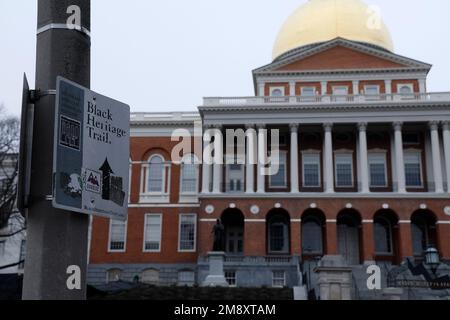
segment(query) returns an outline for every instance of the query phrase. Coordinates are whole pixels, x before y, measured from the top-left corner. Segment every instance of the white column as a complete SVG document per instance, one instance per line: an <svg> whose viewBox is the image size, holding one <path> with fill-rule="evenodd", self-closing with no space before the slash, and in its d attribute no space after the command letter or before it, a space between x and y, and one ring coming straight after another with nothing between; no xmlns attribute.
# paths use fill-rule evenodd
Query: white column
<svg viewBox="0 0 450 320"><path fill-rule="evenodd" d="M203 146L202 167L202 192L203 194L210 193L211 173L211 165L207 162L211 160L212 159L207 159L205 156L205 150L207 145L209 145L210 141L210 137L209 135L204 133L203 138ZM208 130L208 127L204 129ZM209 137L209 139L206 138Z"/></svg>
<svg viewBox="0 0 450 320"><path fill-rule="evenodd" d="M265 84L263 83L259 83L258 86L258 92L259 90L258 94L260 97L264 97L265 95Z"/></svg>
<svg viewBox="0 0 450 320"><path fill-rule="evenodd" d="M443 125L443 140L445 159L446 170L447 182L447 192L450 193L450 122L444 122Z"/></svg>
<svg viewBox="0 0 450 320"><path fill-rule="evenodd" d="M370 193L369 182L369 177L368 160L367 137L367 123L358 123L359 133L359 152L360 166L361 174L360 172L361 182L361 187L360 191L363 193Z"/></svg>
<svg viewBox="0 0 450 320"><path fill-rule="evenodd" d="M360 94L359 89L359 81L355 80L357 81L353 81L353 95L355 96Z"/></svg>
<svg viewBox="0 0 450 320"><path fill-rule="evenodd" d="M424 93L426 93L426 79L424 78L420 79L419 80L419 92L423 94Z"/></svg>
<svg viewBox="0 0 450 320"><path fill-rule="evenodd" d="M246 155L247 153L246 160L246 193L254 193L254 165L257 160L257 137L256 132L253 125L246 125Z"/></svg>
<svg viewBox="0 0 450 320"><path fill-rule="evenodd" d="M326 81L322 81L321 84L321 93L322 97L323 95L327 95L327 83Z"/></svg>
<svg viewBox="0 0 450 320"><path fill-rule="evenodd" d="M222 139L218 139L217 135L214 142L215 144L215 155L217 151L219 154L220 152L220 159L218 160L222 160L217 163L217 161L214 162L213 167L214 174L213 179L213 193L217 194L222 192L222 185L223 167L223 139L222 135L220 138ZM216 126L215 129L217 130L221 130L221 126Z"/></svg>
<svg viewBox="0 0 450 320"><path fill-rule="evenodd" d="M435 193L444 193L443 184L442 172L441 159L440 147L439 130L439 123L436 121L432 121L429 125L431 133L431 137L433 165L433 169L435 188Z"/></svg>
<svg viewBox="0 0 450 320"><path fill-rule="evenodd" d="M400 193L406 193L405 177L404 156L403 144L402 129L403 124L401 122L397 122L393 124L395 134L395 158L397 178L397 191Z"/></svg>
<svg viewBox="0 0 450 320"><path fill-rule="evenodd" d="M385 90L386 94L390 94L388 95L392 94L392 80L385 80Z"/></svg>
<svg viewBox="0 0 450 320"><path fill-rule="evenodd" d="M258 151L257 178L257 193L264 193L265 191L265 185L266 177L264 174L265 163L267 158L267 149L265 136L264 131L266 126L261 124L257 126L258 130Z"/></svg>
<svg viewBox="0 0 450 320"><path fill-rule="evenodd" d="M289 83L289 89L290 93L289 91L290 101L291 103L295 103L296 101L296 91L295 93L296 89L296 83L292 81L292 82Z"/></svg>
<svg viewBox="0 0 450 320"><path fill-rule="evenodd" d="M298 157L299 153L298 142L298 132L299 124L290 124L291 136L290 160L291 170L290 169L291 176L290 180L291 184L291 193L299 193L299 162Z"/></svg>
<svg viewBox="0 0 450 320"><path fill-rule="evenodd" d="M327 123L323 125L325 134L324 143L324 161L325 183L325 193L334 193L334 171L333 150L332 137L332 133L333 123Z"/></svg>

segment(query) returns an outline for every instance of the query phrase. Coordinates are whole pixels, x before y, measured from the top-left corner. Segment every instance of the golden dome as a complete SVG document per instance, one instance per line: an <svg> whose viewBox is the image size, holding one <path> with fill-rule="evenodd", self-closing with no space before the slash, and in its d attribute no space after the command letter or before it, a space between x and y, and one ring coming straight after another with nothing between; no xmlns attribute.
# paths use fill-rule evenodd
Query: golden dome
<svg viewBox="0 0 450 320"><path fill-rule="evenodd" d="M274 59L291 50L301 46L328 41L339 37L350 40L372 44L386 49L393 52L393 42L389 31L377 12L360 0L310 0L292 14L283 25L275 43L273 54Z"/></svg>

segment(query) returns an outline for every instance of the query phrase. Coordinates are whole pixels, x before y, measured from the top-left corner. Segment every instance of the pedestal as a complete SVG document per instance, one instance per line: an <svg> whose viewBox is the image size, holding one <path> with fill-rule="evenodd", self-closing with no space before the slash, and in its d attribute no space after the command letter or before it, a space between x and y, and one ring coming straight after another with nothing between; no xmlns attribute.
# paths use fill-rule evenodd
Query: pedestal
<svg viewBox="0 0 450 320"><path fill-rule="evenodd" d="M320 289L320 300L351 300L352 274L352 270L345 262L342 256L338 255L334 256L324 256L314 271L319 274L318 284Z"/></svg>
<svg viewBox="0 0 450 320"><path fill-rule="evenodd" d="M209 270L209 274L205 280L202 284L202 286L207 287L228 287L229 285L225 278L223 266L225 257L225 252L208 252Z"/></svg>

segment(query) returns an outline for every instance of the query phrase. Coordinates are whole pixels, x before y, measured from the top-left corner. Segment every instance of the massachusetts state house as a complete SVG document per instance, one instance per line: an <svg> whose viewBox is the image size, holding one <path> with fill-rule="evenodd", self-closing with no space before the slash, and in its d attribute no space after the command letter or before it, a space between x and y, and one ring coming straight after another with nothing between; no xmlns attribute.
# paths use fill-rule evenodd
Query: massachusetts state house
<svg viewBox="0 0 450 320"><path fill-rule="evenodd" d="M311 0L294 12L283 25L275 43L272 62L252 71L255 95L247 97L207 97L197 111L165 113L134 113L131 119L131 134L129 219L126 223L100 218L93 218L88 283L96 284L122 280L164 285L201 285L208 273L207 253L213 249L213 225L220 218L225 227L226 241L225 276L231 286L271 286L276 287L305 285L312 291L316 285L313 269L324 255L341 255L353 269L356 279L365 264L378 264L386 274L406 261L421 262L427 248L437 248L441 262L450 261L450 93L427 92L427 76L432 68L430 64L396 54L389 31L382 21L372 21L367 5L359 0ZM175 130L186 129L202 143L197 127L218 129L225 133L227 129L279 130L280 160L278 173L270 176L260 175L261 164L206 164L201 161L202 151L185 154L181 163L172 162L172 151L180 142L170 139Z"/></svg>

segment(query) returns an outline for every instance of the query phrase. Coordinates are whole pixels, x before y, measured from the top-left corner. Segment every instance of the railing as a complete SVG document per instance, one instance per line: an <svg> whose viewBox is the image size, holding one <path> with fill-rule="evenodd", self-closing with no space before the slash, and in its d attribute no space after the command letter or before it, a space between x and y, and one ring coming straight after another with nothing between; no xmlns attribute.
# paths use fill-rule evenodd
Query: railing
<svg viewBox="0 0 450 320"><path fill-rule="evenodd" d="M226 255L224 261L225 263L248 264L291 264L294 262L294 258L291 256L256 256ZM208 256L199 257L199 262L208 262Z"/></svg>
<svg viewBox="0 0 450 320"><path fill-rule="evenodd" d="M275 105L285 104L292 105L328 104L333 104L352 103L357 104L363 102L375 103L384 102L409 102L413 101L432 102L450 102L450 92L445 92L441 93L422 93L400 94L356 95L327 95L305 96L268 97L210 97L204 98L204 106L242 106Z"/></svg>

